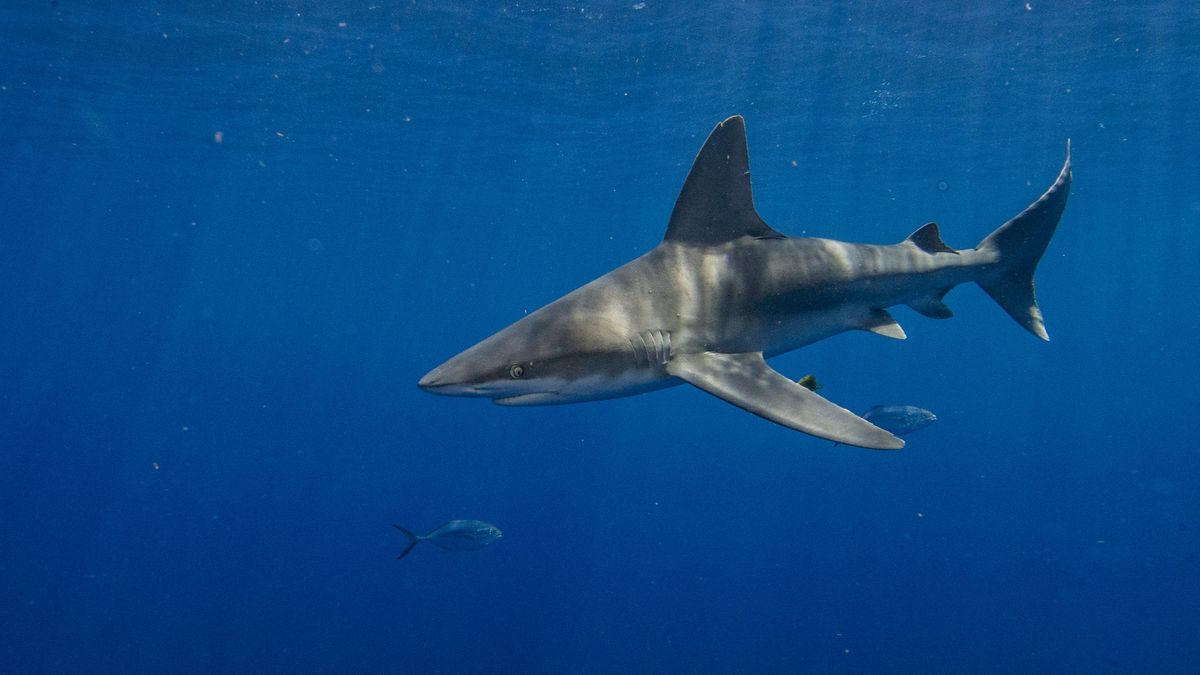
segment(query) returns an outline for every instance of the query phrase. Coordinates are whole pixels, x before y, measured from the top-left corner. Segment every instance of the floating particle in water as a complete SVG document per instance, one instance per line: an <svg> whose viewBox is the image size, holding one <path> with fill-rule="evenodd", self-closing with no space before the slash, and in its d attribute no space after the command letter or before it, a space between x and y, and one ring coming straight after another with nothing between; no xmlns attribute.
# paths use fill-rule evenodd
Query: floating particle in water
<svg viewBox="0 0 1200 675"><path fill-rule="evenodd" d="M223 144L224 135L222 131L219 130L214 132L213 139L216 144Z"/></svg>
<svg viewBox="0 0 1200 675"><path fill-rule="evenodd" d="M639 2L633 5L632 4L632 9L635 10L641 10L645 8L647 3L643 2Z"/></svg>
<svg viewBox="0 0 1200 675"><path fill-rule="evenodd" d="M947 191L949 187L948 182L944 180L939 180L936 184L937 190L943 192Z"/></svg>
<svg viewBox="0 0 1200 675"><path fill-rule="evenodd" d="M307 245L310 251L316 252L320 251L323 247L323 242L318 238L313 237L308 240Z"/></svg>

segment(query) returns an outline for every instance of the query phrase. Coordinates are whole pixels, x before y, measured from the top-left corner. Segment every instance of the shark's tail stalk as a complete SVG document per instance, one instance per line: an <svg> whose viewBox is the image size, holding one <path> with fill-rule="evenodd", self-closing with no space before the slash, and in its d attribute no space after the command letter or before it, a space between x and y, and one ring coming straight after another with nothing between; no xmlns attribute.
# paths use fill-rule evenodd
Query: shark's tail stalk
<svg viewBox="0 0 1200 675"><path fill-rule="evenodd" d="M977 280L978 284L1017 322L1039 338L1049 340L1041 311L1037 304L1033 280L1034 271L1055 231L1066 205L1071 183L1070 143L1068 140L1066 160L1054 184L1035 202L1018 215L992 232L976 248L981 251L994 253L996 260Z"/></svg>
<svg viewBox="0 0 1200 675"><path fill-rule="evenodd" d="M413 549L422 539L409 530L397 524L393 524L394 527L410 539L410 541L404 550L395 559L400 560L410 553Z"/></svg>

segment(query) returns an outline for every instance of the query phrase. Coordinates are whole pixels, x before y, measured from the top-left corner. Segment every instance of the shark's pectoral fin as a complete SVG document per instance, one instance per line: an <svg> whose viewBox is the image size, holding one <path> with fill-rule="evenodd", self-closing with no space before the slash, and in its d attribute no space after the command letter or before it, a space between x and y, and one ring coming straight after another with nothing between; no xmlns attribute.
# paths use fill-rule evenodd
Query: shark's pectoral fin
<svg viewBox="0 0 1200 675"><path fill-rule="evenodd" d="M873 309L866 315L860 328L882 336L905 341L907 337L903 329L888 311L881 309Z"/></svg>
<svg viewBox="0 0 1200 675"><path fill-rule="evenodd" d="M761 353L740 353L734 354L703 352L699 353L674 355L666 367L668 373L730 403L778 424L822 438L846 444L876 449L899 449L905 444L902 440L778 373L768 366Z"/></svg>

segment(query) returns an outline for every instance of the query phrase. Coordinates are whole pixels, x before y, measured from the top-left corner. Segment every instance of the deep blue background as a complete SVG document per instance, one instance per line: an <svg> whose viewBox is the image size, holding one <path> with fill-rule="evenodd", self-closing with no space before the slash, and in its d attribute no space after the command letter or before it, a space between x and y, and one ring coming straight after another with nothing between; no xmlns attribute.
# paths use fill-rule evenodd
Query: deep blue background
<svg viewBox="0 0 1200 675"><path fill-rule="evenodd" d="M736 2L686 9L669 3L59 2L0 5L0 671L9 672L798 672L1193 672L1200 659L1200 458L1195 444L1200 226L1200 14L1192 2L991 3L981 10L884 1L828 9ZM942 419L894 454L831 445L772 425L688 387L608 402L526 410L424 395L414 384L427 369L513 320L655 245L698 145L719 119L746 114L758 209L776 229L857 241L892 242L934 219L951 245L969 247L1049 186L1072 138L1076 173L1070 205L1036 278L1053 343L1031 338L974 286L950 294L955 319L939 323L898 308L908 342L850 333L774 360L785 374L817 373L831 399L858 410L880 402L925 405ZM399 564L395 521L423 531L457 516L496 522L506 538L480 553L446 554L425 545Z"/></svg>

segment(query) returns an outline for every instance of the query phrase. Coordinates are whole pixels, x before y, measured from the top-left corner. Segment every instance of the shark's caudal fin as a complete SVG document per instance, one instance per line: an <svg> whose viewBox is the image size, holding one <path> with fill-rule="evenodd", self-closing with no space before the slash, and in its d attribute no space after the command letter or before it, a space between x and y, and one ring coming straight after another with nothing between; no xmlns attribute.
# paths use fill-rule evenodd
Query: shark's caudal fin
<svg viewBox="0 0 1200 675"><path fill-rule="evenodd" d="M1016 321L1040 339L1049 340L1041 311L1037 304L1033 280L1033 274L1058 224L1066 204L1072 179L1070 157L1070 144L1068 140L1066 160L1054 184L1035 202L1018 215L992 232L976 248L981 251L992 251L997 257L997 263L977 279L977 283Z"/></svg>
<svg viewBox="0 0 1200 675"><path fill-rule="evenodd" d="M422 540L422 539L407 529L397 524L393 524L394 527L410 539L410 541L403 551L395 559L400 560L410 553L415 546Z"/></svg>

